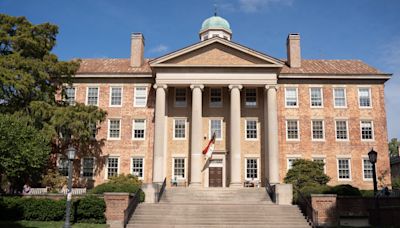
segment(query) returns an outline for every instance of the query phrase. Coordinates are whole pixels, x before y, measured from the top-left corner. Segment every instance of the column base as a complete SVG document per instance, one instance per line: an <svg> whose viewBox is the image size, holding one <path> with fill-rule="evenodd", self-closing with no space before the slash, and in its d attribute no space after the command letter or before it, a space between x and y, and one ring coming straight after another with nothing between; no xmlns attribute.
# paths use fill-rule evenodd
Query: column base
<svg viewBox="0 0 400 228"><path fill-rule="evenodd" d="M244 186L240 183L230 183L229 186L229 188L241 188Z"/></svg>
<svg viewBox="0 0 400 228"><path fill-rule="evenodd" d="M189 184L189 188L198 188L202 187L201 183L197 182L194 182Z"/></svg>

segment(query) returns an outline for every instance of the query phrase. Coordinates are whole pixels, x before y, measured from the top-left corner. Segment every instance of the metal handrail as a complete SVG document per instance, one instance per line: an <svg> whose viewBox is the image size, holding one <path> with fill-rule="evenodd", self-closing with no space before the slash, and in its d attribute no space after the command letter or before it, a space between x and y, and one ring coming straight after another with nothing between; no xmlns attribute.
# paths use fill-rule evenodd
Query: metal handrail
<svg viewBox="0 0 400 228"><path fill-rule="evenodd" d="M136 209L137 206L140 202L140 193L141 189L138 189L131 199L129 200L129 204L127 208L127 209L124 210L124 227L126 227L133 214Z"/></svg>
<svg viewBox="0 0 400 228"><path fill-rule="evenodd" d="M318 225L318 211L313 208L311 203L309 199L308 199L302 194L300 190L294 187L293 187L297 193L298 197L297 202L302 212L306 217L308 222L310 223L312 227L317 227Z"/></svg>
<svg viewBox="0 0 400 228"><path fill-rule="evenodd" d="M158 193L157 199L157 203L160 201L163 194L165 190L166 184L166 178L165 178L159 192Z"/></svg>
<svg viewBox="0 0 400 228"><path fill-rule="evenodd" d="M272 201L276 203L276 195L274 191L274 189L270 183L269 184L269 180L270 179L266 178L265 185L266 190L268 194Z"/></svg>

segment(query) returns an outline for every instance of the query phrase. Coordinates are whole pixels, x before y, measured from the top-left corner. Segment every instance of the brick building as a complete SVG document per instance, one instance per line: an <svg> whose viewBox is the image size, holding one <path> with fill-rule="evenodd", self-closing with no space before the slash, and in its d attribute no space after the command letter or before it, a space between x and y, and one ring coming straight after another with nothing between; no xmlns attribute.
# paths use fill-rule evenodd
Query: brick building
<svg viewBox="0 0 400 228"><path fill-rule="evenodd" d="M199 34L200 42L154 59L144 59L144 36L138 32L131 35L131 59L83 59L72 86L66 89L67 99L89 105L96 105L108 112L107 120L98 127L96 138L105 140L100 158L81 158L81 177L92 179L98 184L119 173L131 173L138 176L146 183L161 182L166 178L169 186L173 180L184 186L221 187L243 186L246 181L260 182L263 186L267 177L271 183L281 183L294 159L303 158L323 161L325 165L325 172L332 178L329 184L350 184L364 189L372 188L372 170L367 154L372 147L378 152L378 176L390 167L388 155L386 117L384 98L384 84L392 75L383 73L359 60L305 60L301 58L300 34L289 34L287 40L287 60L278 59L231 41L232 33L228 21L218 16L214 16L204 20ZM212 158L207 160L202 153L215 131L215 150ZM60 160L60 169L65 164Z"/></svg>

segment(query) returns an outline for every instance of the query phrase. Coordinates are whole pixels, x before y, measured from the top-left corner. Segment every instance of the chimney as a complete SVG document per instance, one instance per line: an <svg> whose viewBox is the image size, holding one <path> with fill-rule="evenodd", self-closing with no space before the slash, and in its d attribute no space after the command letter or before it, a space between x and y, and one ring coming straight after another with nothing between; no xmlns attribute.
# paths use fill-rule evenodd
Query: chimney
<svg viewBox="0 0 400 228"><path fill-rule="evenodd" d="M130 66L133 67L141 67L144 61L144 36L140 33L132 33L131 36L131 47Z"/></svg>
<svg viewBox="0 0 400 228"><path fill-rule="evenodd" d="M287 62L290 67L301 67L301 58L300 39L300 35L297 33L291 33L293 34L289 34L287 38Z"/></svg>

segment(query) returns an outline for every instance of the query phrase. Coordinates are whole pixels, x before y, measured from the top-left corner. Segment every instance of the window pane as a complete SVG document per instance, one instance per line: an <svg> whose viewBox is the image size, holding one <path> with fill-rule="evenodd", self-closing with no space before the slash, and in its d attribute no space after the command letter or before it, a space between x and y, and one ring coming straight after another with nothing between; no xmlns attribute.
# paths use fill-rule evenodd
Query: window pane
<svg viewBox="0 0 400 228"><path fill-rule="evenodd" d="M288 164L287 162L287 167L288 171L290 168L291 170L293 166L293 162L298 158L288 158L287 160Z"/></svg>
<svg viewBox="0 0 400 228"><path fill-rule="evenodd" d="M247 88L249 89L245 89L245 105L248 106L257 106L257 89L255 88Z"/></svg>
<svg viewBox="0 0 400 228"><path fill-rule="evenodd" d="M184 160L186 159L182 158L175 158L174 161L174 177L181 178L185 178L185 165Z"/></svg>
<svg viewBox="0 0 400 228"><path fill-rule="evenodd" d="M143 158L132 158L132 173L135 177L136 176L140 178L143 178Z"/></svg>
<svg viewBox="0 0 400 228"><path fill-rule="evenodd" d="M210 91L210 106L213 107L221 107L222 105L222 89L218 88L211 88Z"/></svg>
<svg viewBox="0 0 400 228"><path fill-rule="evenodd" d="M255 120L247 120L246 123L246 138L249 139L256 139L257 137L257 121Z"/></svg>
<svg viewBox="0 0 400 228"><path fill-rule="evenodd" d="M286 106L295 106L299 105L297 103L297 89L295 88L286 88L285 92L286 100Z"/></svg>
<svg viewBox="0 0 400 228"><path fill-rule="evenodd" d="M349 160L347 159L339 159L338 162L338 173L339 179L350 179L350 171Z"/></svg>
<svg viewBox="0 0 400 228"><path fill-rule="evenodd" d="M75 105L75 88L73 87L69 87L65 89L66 101L69 105Z"/></svg>
<svg viewBox="0 0 400 228"><path fill-rule="evenodd" d="M310 92L311 94L311 106L315 107L322 106L322 89L320 88L311 88Z"/></svg>
<svg viewBox="0 0 400 228"><path fill-rule="evenodd" d="M68 159L64 158L59 158L58 165L58 170L60 174L64 176L68 176Z"/></svg>
<svg viewBox="0 0 400 228"><path fill-rule="evenodd" d="M347 122L345 121L336 121L336 139L346 140L347 138Z"/></svg>
<svg viewBox="0 0 400 228"><path fill-rule="evenodd" d="M175 88L175 105L178 107L186 107L187 102L186 97L186 93L187 89L185 88Z"/></svg>
<svg viewBox="0 0 400 228"><path fill-rule="evenodd" d="M119 138L120 136L120 120L109 120L109 138Z"/></svg>
<svg viewBox="0 0 400 228"><path fill-rule="evenodd" d="M373 174L372 165L370 161L368 160L370 159L363 159L363 174L365 179L371 179L373 178Z"/></svg>
<svg viewBox="0 0 400 228"><path fill-rule="evenodd" d="M147 102L147 88L145 87L135 87L135 97L134 106L137 107L145 107Z"/></svg>
<svg viewBox="0 0 400 228"><path fill-rule="evenodd" d="M93 177L94 169L94 158L83 158L83 171L82 173L83 177L89 177L89 178Z"/></svg>
<svg viewBox="0 0 400 228"><path fill-rule="evenodd" d="M122 88L120 87L112 87L111 90L111 105L121 105L122 101Z"/></svg>
<svg viewBox="0 0 400 228"><path fill-rule="evenodd" d="M371 106L370 97L370 89L368 88L360 88L359 91L359 102L361 107L369 107Z"/></svg>
<svg viewBox="0 0 400 228"><path fill-rule="evenodd" d="M211 126L210 131L210 136L211 138L215 131L216 137L216 139L221 139L222 137L222 129L221 131L222 125L222 120L211 120L210 122Z"/></svg>
<svg viewBox="0 0 400 228"><path fill-rule="evenodd" d="M186 120L184 119L176 119L174 120L175 122L175 133L174 131L175 138L185 138L185 126Z"/></svg>
<svg viewBox="0 0 400 228"><path fill-rule="evenodd" d="M345 93L345 89L343 88L335 88L334 91L334 97L335 107L345 107L346 105Z"/></svg>
<svg viewBox="0 0 400 228"><path fill-rule="evenodd" d="M145 137L145 120L143 119L138 119L134 120L134 132L133 132L135 140L136 139L144 139Z"/></svg>
<svg viewBox="0 0 400 228"><path fill-rule="evenodd" d="M372 122L370 121L361 121L361 131L362 139L366 140L370 140L374 138L373 137Z"/></svg>
<svg viewBox="0 0 400 228"><path fill-rule="evenodd" d="M296 120L287 120L287 138L290 139L296 139L300 138L297 136L299 136L298 131L298 121Z"/></svg>
<svg viewBox="0 0 400 228"><path fill-rule="evenodd" d="M107 170L107 174L108 178L115 176L119 175L118 174L118 164L119 160L118 158L114 158L110 157L109 159L108 157L107 165L108 169Z"/></svg>
<svg viewBox="0 0 400 228"><path fill-rule="evenodd" d="M321 120L313 120L312 123L312 138L315 139L324 139L323 125L323 121Z"/></svg>
<svg viewBox="0 0 400 228"><path fill-rule="evenodd" d="M258 179L258 170L257 159L246 159L246 178L249 179Z"/></svg>
<svg viewBox="0 0 400 228"><path fill-rule="evenodd" d="M323 164L324 174L326 172L326 168L325 165L326 167L325 160L324 158L313 158L313 161L318 162L322 164Z"/></svg>
<svg viewBox="0 0 400 228"><path fill-rule="evenodd" d="M89 87L88 90L87 104L90 105L98 105L98 88L96 87Z"/></svg>

